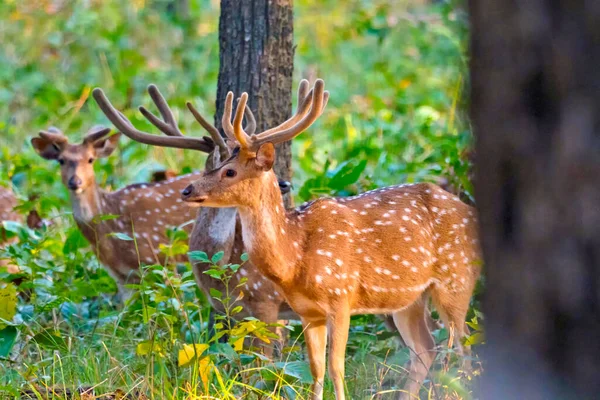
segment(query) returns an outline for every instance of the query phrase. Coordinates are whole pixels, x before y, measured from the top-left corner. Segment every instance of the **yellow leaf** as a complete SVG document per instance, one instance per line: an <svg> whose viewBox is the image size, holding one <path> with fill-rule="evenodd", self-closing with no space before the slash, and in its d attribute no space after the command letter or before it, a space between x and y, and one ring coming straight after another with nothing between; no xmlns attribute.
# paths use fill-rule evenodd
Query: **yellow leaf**
<svg viewBox="0 0 600 400"><path fill-rule="evenodd" d="M178 365L183 366L187 365L192 361L198 356L202 355L202 353L208 349L210 345L204 344L185 344L182 350L179 351L178 356Z"/></svg>
<svg viewBox="0 0 600 400"><path fill-rule="evenodd" d="M205 393L208 393L208 386L211 372L213 368L213 363L210 357L206 356L199 360L199 372L201 379L203 383Z"/></svg>
<svg viewBox="0 0 600 400"><path fill-rule="evenodd" d="M412 83L411 81L407 79L404 79L400 81L398 86L399 86L400 89L405 89L409 87Z"/></svg>
<svg viewBox="0 0 600 400"><path fill-rule="evenodd" d="M161 347L157 342L149 341L145 341L140 343L136 346L136 354L143 356L146 355L153 353L158 355L162 357L163 356Z"/></svg>
<svg viewBox="0 0 600 400"><path fill-rule="evenodd" d="M257 330L253 332L254 336L255 336L259 339L268 344L270 344L270 339L259 330Z"/></svg>
<svg viewBox="0 0 600 400"><path fill-rule="evenodd" d="M7 286L0 288L0 318L10 322L16 314L17 298L17 291L15 286L9 283ZM4 328L6 324L0 321L0 329Z"/></svg>
<svg viewBox="0 0 600 400"><path fill-rule="evenodd" d="M240 338L234 341L233 343L233 347L236 352L242 351L243 349L244 337L240 337Z"/></svg>

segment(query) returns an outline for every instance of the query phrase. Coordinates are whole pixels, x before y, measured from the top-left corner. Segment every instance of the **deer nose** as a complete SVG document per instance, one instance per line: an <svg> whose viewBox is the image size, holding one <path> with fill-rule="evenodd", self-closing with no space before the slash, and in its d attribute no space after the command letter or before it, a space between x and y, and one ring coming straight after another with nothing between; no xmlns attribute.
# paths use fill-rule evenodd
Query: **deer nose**
<svg viewBox="0 0 600 400"><path fill-rule="evenodd" d="M80 178L76 176L72 176L68 181L68 188L72 190L76 190L77 189L81 186L82 182Z"/></svg>
<svg viewBox="0 0 600 400"><path fill-rule="evenodd" d="M181 192L182 196L182 197L186 198L188 197L192 194L193 190L193 186L190 184Z"/></svg>

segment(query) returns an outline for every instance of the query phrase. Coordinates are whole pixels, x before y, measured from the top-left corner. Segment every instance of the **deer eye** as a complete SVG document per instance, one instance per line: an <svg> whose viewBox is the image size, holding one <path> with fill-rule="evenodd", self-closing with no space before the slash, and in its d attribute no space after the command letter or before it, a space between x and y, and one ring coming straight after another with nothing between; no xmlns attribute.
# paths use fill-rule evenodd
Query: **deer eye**
<svg viewBox="0 0 600 400"><path fill-rule="evenodd" d="M227 169L225 172L225 176L231 178L236 176L237 174L237 172L235 170L231 169Z"/></svg>
<svg viewBox="0 0 600 400"><path fill-rule="evenodd" d="M88 162L91 164L92 162L93 164L94 159L93 158L89 158Z"/></svg>
<svg viewBox="0 0 600 400"><path fill-rule="evenodd" d="M64 165L65 164L65 160L63 159L58 159L58 161L60 165Z"/></svg>

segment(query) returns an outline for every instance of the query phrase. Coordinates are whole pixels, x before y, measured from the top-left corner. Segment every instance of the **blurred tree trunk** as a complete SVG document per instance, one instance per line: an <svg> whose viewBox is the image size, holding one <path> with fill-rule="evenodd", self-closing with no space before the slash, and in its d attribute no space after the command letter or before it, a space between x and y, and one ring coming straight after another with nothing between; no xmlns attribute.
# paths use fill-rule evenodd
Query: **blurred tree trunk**
<svg viewBox="0 0 600 400"><path fill-rule="evenodd" d="M291 94L294 50L293 41L293 0L222 0L219 26L220 64L217 93L215 123L220 127L226 93L231 90L237 97L245 90L249 95L249 104L257 119L257 132L273 127L285 121L291 115ZM274 169L279 179L291 181L291 143L277 144L277 157ZM291 205L291 195L285 195L286 206Z"/></svg>
<svg viewBox="0 0 600 400"><path fill-rule="evenodd" d="M481 397L488 399L538 399L597 398L600 392L600 7L600 1L526 1L471 0L472 48L471 73L472 84L471 111L476 137L477 178L476 197L479 208L486 274L485 312L488 344L485 350L487 363Z"/></svg>

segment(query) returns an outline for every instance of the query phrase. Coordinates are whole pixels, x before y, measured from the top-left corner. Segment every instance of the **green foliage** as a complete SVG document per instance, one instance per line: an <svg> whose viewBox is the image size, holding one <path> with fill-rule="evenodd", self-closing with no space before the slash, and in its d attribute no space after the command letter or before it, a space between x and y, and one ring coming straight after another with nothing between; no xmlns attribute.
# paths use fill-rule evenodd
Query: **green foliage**
<svg viewBox="0 0 600 400"><path fill-rule="evenodd" d="M27 142L39 130L55 124L77 143L87 129L96 123L108 123L89 96L93 87L102 86L114 102L139 128L154 131L134 107L151 104L144 87L154 81L168 98L184 134L198 135L198 126L183 104L192 100L207 116L213 111L218 65L218 0L191 0L188 19L173 13L167 1L130 2L0 1L0 63L0 183L12 186L20 199L18 209L23 215L36 210L48 223L37 231L15 222L3 221L3 234L17 241L0 250L0 258L19 268L17 272L0 266L0 390L16 394L25 387L96 385L99 393L136 390L160 399L191 398L202 393L222 398L306 398L311 379L304 353L301 327L292 324L288 346L273 363L264 359L254 346L275 339L265 323L251 318L236 318L243 311L228 284L241 265L219 265L224 253L189 252L185 230L168 230L169 244L159 247L169 257L165 265L143 266L141 282L128 286L130 296L124 303L113 280L99 263L72 220L68 194L61 181L58 164L40 159ZM302 201L325 195L350 195L379 186L408 182L445 180L470 195L469 164L464 155L472 142L468 124L464 119L467 25L462 2L445 1L419 6L408 0L299 1L295 1L296 78L322 76L332 96L326 111L314 127L294 140L294 180L297 200ZM353 317L347 355L348 398L364 398L396 390L404 374L400 366L408 360L408 351L397 345L397 335L386 330L381 320L371 316ZM144 146L124 139L115 155L95 162L97 182L108 189L148 180L152 170L166 168L188 172L204 165L198 153ZM437 394L444 393L450 398L469 397L472 385L451 349L444 349L434 372ZM198 288L189 265L174 265L171 257L187 253L191 260L213 265L206 274L227 284L227 291L210 291L211 300L222 305L226 312L216 317L213 333L208 330L210 303ZM468 320L473 333L466 341L476 344L483 340L477 296ZM444 328L435 332L436 342L445 347L450 334ZM114 233L119 240L134 241L128 234ZM115 217L104 214L98 221ZM325 393L333 392L329 382Z"/></svg>

